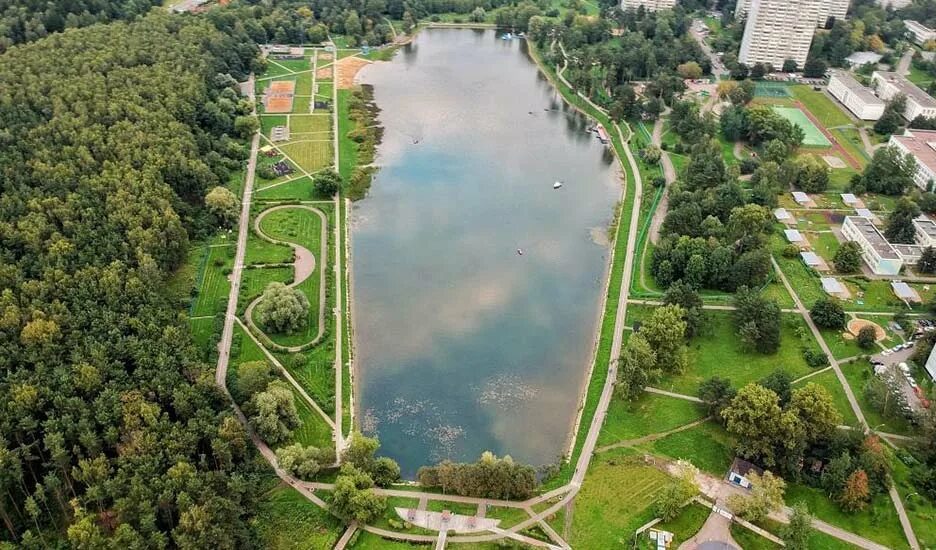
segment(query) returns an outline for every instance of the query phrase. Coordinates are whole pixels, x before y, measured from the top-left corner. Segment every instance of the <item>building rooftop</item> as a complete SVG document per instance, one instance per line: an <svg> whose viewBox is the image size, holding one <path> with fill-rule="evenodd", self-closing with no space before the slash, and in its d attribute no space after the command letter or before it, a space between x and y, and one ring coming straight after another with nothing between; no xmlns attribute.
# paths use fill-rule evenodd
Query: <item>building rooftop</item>
<svg viewBox="0 0 936 550"><path fill-rule="evenodd" d="M778 220L787 220L791 219L791 215L786 209L782 208L778 208L773 211L774 216Z"/></svg>
<svg viewBox="0 0 936 550"><path fill-rule="evenodd" d="M892 281L891 285L894 292L899 298L904 299L916 299L916 293L907 283L899 281Z"/></svg>
<svg viewBox="0 0 936 550"><path fill-rule="evenodd" d="M923 246L912 244L906 244L892 243L892 246L903 259L908 260L917 260L922 254Z"/></svg>
<svg viewBox="0 0 936 550"><path fill-rule="evenodd" d="M908 30L912 32L933 32L933 30L918 22L914 20L904 20L904 23Z"/></svg>
<svg viewBox="0 0 936 550"><path fill-rule="evenodd" d="M866 242L872 246L879 256L883 259L890 259L894 260L899 259L899 256L892 246L870 220L861 216L850 216L845 219L849 221L860 231Z"/></svg>
<svg viewBox="0 0 936 550"><path fill-rule="evenodd" d="M800 191L795 191L791 193L793 197L796 202L801 204L810 202L811 200L809 196L805 193Z"/></svg>
<svg viewBox="0 0 936 550"><path fill-rule="evenodd" d="M729 473L735 473L742 476L746 476L750 473L755 473L762 476L765 472L759 467L746 460L736 457L735 457L729 469Z"/></svg>
<svg viewBox="0 0 936 550"><path fill-rule="evenodd" d="M909 151L914 156L916 160L924 165L932 171L936 173L936 131L924 130L915 130L907 129L902 136L894 135L890 138L899 143Z"/></svg>
<svg viewBox="0 0 936 550"><path fill-rule="evenodd" d="M914 84L901 75L895 72L883 71L875 71L874 75L878 76L897 88L899 92L907 96L907 98L926 108L936 108L936 100Z"/></svg>
<svg viewBox="0 0 936 550"><path fill-rule="evenodd" d="M869 219L875 218L874 217L874 216L870 209L866 208L859 208L855 209L857 215L864 218Z"/></svg>
<svg viewBox="0 0 936 550"><path fill-rule="evenodd" d="M808 266L817 266L822 265L823 262L819 256L813 252L804 251L800 253L803 260Z"/></svg>
<svg viewBox="0 0 936 550"><path fill-rule="evenodd" d="M850 193L844 193L840 195L842 199L845 204L853 204L859 201L857 198L854 194Z"/></svg>
<svg viewBox="0 0 936 550"><path fill-rule="evenodd" d="M824 291L830 294L836 294L841 293L844 289L840 281L839 281L833 277L821 277L820 279Z"/></svg>
<svg viewBox="0 0 936 550"><path fill-rule="evenodd" d="M936 382L936 346L934 346L925 364L925 369L932 379Z"/></svg>
<svg viewBox="0 0 936 550"><path fill-rule="evenodd" d="M861 66L870 63L879 63L883 56L872 51L864 51L862 52L856 52L846 57L846 61L853 66Z"/></svg>
<svg viewBox="0 0 936 550"><path fill-rule="evenodd" d="M936 239L936 222L930 219L923 216L920 216L913 221L914 225L930 237Z"/></svg>
<svg viewBox="0 0 936 550"><path fill-rule="evenodd" d="M851 74L846 71L840 70L833 70L831 73L831 78L834 78L843 84L850 92L856 96L865 104L876 105L878 104L883 105L884 101L879 98L869 89L856 80Z"/></svg>
<svg viewBox="0 0 936 550"><path fill-rule="evenodd" d="M800 232L794 229L785 229L784 233L788 241L794 243L798 243L803 241L804 239Z"/></svg>

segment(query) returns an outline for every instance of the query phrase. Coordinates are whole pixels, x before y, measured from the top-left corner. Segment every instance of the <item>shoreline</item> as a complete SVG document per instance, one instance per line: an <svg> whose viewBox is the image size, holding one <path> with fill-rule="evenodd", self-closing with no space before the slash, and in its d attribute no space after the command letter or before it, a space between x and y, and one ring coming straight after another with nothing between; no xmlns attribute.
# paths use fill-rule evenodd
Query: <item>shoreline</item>
<svg viewBox="0 0 936 550"><path fill-rule="evenodd" d="M614 233L614 239L603 245L608 251L602 274L601 296L594 315L591 349L586 360L576 395L575 413L569 424L565 439L560 449L562 462L571 462L586 405L588 392L594 374L602 337L602 330L606 317L606 312L612 280L613 269L616 259L616 244L620 234L620 219ZM356 302L354 298L352 246L351 244L354 224L350 218L354 201L348 201L347 206L346 260L348 271L347 278L349 301L347 306L351 329L351 352L350 356L352 383L352 408L361 403L355 396L356 387L353 382L358 379L358 365L355 359L357 343L356 317L349 312L356 310ZM590 121L596 121L589 113L566 99L554 78L546 68L535 47L525 39L523 49L539 73L544 75L562 102ZM399 48L415 41L419 32L425 29L465 29L498 30L497 25L486 23L429 23L419 24L407 40L392 45L394 56ZM617 202L612 206L612 220L619 209L623 209L627 191L627 177L623 162L614 147L608 145L617 162L615 172L616 181L620 191ZM361 70L371 64L390 60L372 60L354 75L354 85L360 85ZM352 410L352 417L363 418L358 410ZM555 463L545 463L537 466L548 466ZM375 153L374 164L379 165Z"/></svg>

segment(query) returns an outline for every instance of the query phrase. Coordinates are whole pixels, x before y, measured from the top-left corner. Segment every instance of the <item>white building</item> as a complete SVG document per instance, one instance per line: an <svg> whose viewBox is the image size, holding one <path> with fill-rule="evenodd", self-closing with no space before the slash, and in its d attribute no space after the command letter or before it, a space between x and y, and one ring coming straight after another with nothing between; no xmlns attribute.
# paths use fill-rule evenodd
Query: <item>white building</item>
<svg viewBox="0 0 936 550"><path fill-rule="evenodd" d="M827 90L857 117L862 120L877 120L884 114L885 102L874 94L870 89L865 87L846 71L837 70L832 72Z"/></svg>
<svg viewBox="0 0 936 550"><path fill-rule="evenodd" d="M936 223L925 216L921 216L914 220L913 224L915 228L915 241L922 247L936 247Z"/></svg>
<svg viewBox="0 0 936 550"><path fill-rule="evenodd" d="M860 67L871 63L875 64L879 63L883 56L872 51L863 51L861 52L856 52L845 58L846 63L851 67Z"/></svg>
<svg viewBox="0 0 936 550"><path fill-rule="evenodd" d="M936 100L904 77L895 72L875 71L872 75L872 86L880 98L887 101L901 93L907 97L906 108L903 115L907 120L912 120L918 116L929 118L936 117Z"/></svg>
<svg viewBox="0 0 936 550"><path fill-rule="evenodd" d="M623 0L621 5L622 9L634 8L635 9L642 6L649 11L654 11L667 9L671 9L676 5L676 0Z"/></svg>
<svg viewBox="0 0 936 550"><path fill-rule="evenodd" d="M739 56L739 61L749 66L759 63L771 64L775 67L781 67L785 60L792 59L801 67L805 64L815 31L819 8L815 0L750 0L750 7L747 13L747 19Z"/></svg>
<svg viewBox="0 0 936 550"><path fill-rule="evenodd" d="M842 234L849 241L856 242L862 250L862 257L865 262L874 273L880 275L897 275L903 265L903 261L898 253L875 226L867 218L856 216L846 216L842 228Z"/></svg>
<svg viewBox="0 0 936 550"><path fill-rule="evenodd" d="M812 0L812 3L817 4L816 27L825 27L830 17L834 17L837 19L845 19L849 6L850 0ZM740 19L747 15L753 0L738 0L736 7L735 14L736 18Z"/></svg>
<svg viewBox="0 0 936 550"><path fill-rule="evenodd" d="M916 164L916 172L914 176L914 183L923 190L927 190L932 182L936 182L936 131L906 129L903 136L892 135L888 144L894 146L906 154L910 154L914 159Z"/></svg>
<svg viewBox="0 0 936 550"><path fill-rule="evenodd" d="M930 40L936 39L936 31L935 31L916 21L912 20L905 20L904 25L913 38L913 40L916 44L921 45Z"/></svg>
<svg viewBox="0 0 936 550"><path fill-rule="evenodd" d="M936 346L934 346L925 364L925 369L934 382L936 382Z"/></svg>

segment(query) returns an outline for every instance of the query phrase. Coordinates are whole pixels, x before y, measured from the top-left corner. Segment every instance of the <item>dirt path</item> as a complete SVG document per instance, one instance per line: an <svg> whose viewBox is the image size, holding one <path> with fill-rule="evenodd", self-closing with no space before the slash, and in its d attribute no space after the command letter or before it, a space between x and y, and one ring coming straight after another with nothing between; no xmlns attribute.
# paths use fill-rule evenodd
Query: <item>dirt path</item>
<svg viewBox="0 0 936 550"><path fill-rule="evenodd" d="M668 210L669 186L677 180L677 173L668 152L662 150L663 118L656 119L653 129L651 140L652 144L661 149L661 159L660 159L666 185L657 208L651 221L649 237L651 243L657 244L659 239L659 232ZM645 270L641 269L641 278Z"/></svg>
<svg viewBox="0 0 936 550"><path fill-rule="evenodd" d="M655 441L666 437L670 435L684 431L695 427L711 419L711 415L698 420L670 430L647 435L639 438L629 440L625 440L604 446L596 448L594 453L603 453L617 448L626 447L632 447Z"/></svg>

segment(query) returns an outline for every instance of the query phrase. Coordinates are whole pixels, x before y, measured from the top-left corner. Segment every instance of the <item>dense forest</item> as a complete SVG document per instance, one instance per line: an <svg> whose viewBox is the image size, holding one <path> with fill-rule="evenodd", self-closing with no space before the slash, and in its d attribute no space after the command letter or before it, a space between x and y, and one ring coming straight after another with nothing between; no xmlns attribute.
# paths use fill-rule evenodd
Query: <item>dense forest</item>
<svg viewBox="0 0 936 550"><path fill-rule="evenodd" d="M0 54L14 44L36 40L51 33L60 32L66 29L84 27L95 23L121 19L129 19L145 13L155 6L161 5L161 0L72 0L65 2L51 2L36 0L1 0L0 5Z"/></svg>
<svg viewBox="0 0 936 550"><path fill-rule="evenodd" d="M256 475L247 459L251 451L244 428L230 415L228 401L214 385L212 366L198 363L178 301L170 300L166 280L185 257L189 235L216 224L203 209L204 193L241 166L247 150L235 131L251 106L236 93L236 80L247 76L257 49L242 30L223 33L205 19L153 13L136 22L92 26L11 48L0 59L0 165L0 478L0 538L25 548L58 546L63 537L78 548L249 547L252 541L245 518L251 509Z"/></svg>

